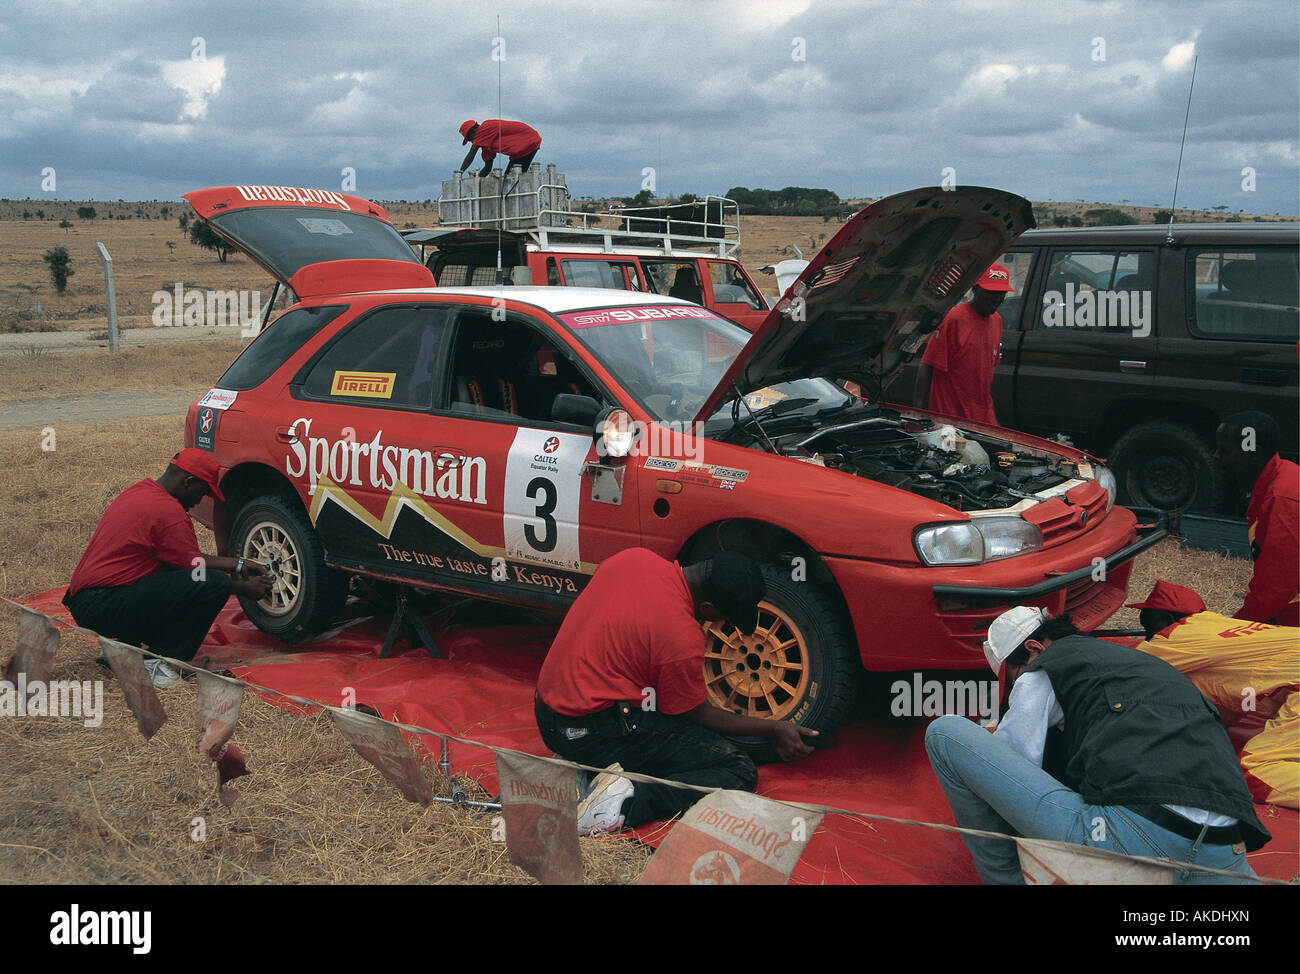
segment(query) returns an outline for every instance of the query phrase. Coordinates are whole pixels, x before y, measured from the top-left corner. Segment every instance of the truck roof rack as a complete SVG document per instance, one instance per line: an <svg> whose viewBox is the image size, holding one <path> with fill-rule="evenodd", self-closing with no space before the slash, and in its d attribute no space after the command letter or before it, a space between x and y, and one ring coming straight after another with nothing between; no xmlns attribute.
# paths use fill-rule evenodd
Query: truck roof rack
<svg viewBox="0 0 1300 974"><path fill-rule="evenodd" d="M526 173L513 168L504 176L495 172L487 176L458 173L442 183L437 231L446 232L471 229L500 229L523 235L542 249L559 249L567 245L583 245L611 252L628 247L639 247L665 252L706 249L728 257L740 246L738 203L725 197L709 196L693 202L657 206L616 208L602 213L571 209L566 177L550 165L543 171L535 162Z"/></svg>

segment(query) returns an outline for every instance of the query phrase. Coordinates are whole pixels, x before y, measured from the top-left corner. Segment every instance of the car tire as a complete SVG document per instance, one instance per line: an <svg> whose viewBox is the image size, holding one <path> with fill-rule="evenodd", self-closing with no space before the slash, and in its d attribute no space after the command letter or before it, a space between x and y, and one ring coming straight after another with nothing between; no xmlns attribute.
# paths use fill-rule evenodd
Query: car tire
<svg viewBox="0 0 1300 974"><path fill-rule="evenodd" d="M1117 478L1119 503L1170 511L1208 512L1215 509L1220 493L1220 478L1213 462L1211 447L1189 428L1172 422L1154 421L1136 426L1124 433L1116 442L1110 452L1110 463Z"/></svg>
<svg viewBox="0 0 1300 974"><path fill-rule="evenodd" d="M346 600L348 592L348 575L325 566L323 548L309 519L295 498L277 494L255 497L241 507L231 527L230 550L233 556L258 561L268 567L275 581L267 596L258 602L242 595L238 597L243 610L258 629L287 643L299 642L326 628L334 621Z"/></svg>
<svg viewBox="0 0 1300 974"><path fill-rule="evenodd" d="M840 600L828 588L809 581L794 581L789 566L763 565L767 594L760 604L759 625L753 636L745 637L733 626L709 626L706 630L705 680L709 703L734 712L771 719L786 719L827 735L840 727L851 713L861 679L862 664L851 623ZM775 750L766 739L747 737L730 738L758 762L778 760Z"/></svg>

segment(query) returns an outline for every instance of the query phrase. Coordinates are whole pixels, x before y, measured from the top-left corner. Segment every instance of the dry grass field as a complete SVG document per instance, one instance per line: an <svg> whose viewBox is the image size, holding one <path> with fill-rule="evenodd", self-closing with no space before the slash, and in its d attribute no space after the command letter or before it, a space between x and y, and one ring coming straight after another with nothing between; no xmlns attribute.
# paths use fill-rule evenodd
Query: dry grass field
<svg viewBox="0 0 1300 974"><path fill-rule="evenodd" d="M532 881L507 861L503 844L491 841L489 820L440 805L425 810L406 802L321 718L302 718L248 697L236 736L254 773L237 784L244 797L232 810L218 804L212 767L193 753L191 684L167 696L173 718L150 742L142 740L110 676L106 683L104 724L89 730L75 719L0 720L0 883L203 883L230 882L359 883L516 883ZM103 508L119 491L144 476L156 476L182 443L182 416L115 419L109 411L90 421L57 425L55 450L42 450L42 424L0 431L0 594L17 599L64 585ZM266 276L240 255L223 264L181 237L174 203L169 219L77 221L67 234L52 221L23 220L0 208L0 331L45 327L94 331L104 327L102 282L92 243L102 239L115 257L119 308L129 326L149 327L150 293L174 286L266 289ZM199 395L217 378L240 345L234 341L107 352L99 350L0 355L0 414L20 400L152 390ZM1158 576L1196 587L1212 609L1230 612L1241 604L1250 564L1185 550L1168 540L1139 560L1130 591L1144 594ZM742 258L751 271L778 258L791 241L802 246L835 230L818 219L746 219ZM585 879L593 883L633 883L650 854L639 842L583 840ZM100 680L93 646L79 637L65 637L54 671L57 679ZM40 254L55 245L68 246L76 272L66 295L55 296ZM0 660L8 659L14 644L13 612L0 610ZM430 222L426 211L394 212L397 224ZM191 839L196 816L206 820L206 840ZM1135 625L1136 613L1126 609L1112 624Z"/></svg>

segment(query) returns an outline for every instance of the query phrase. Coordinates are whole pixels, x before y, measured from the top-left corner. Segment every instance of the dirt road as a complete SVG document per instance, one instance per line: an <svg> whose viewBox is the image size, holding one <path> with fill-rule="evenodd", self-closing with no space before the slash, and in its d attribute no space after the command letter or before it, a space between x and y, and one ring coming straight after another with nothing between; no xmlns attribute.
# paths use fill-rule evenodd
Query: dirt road
<svg viewBox="0 0 1300 974"><path fill-rule="evenodd" d="M47 426L76 425L136 418L174 415L179 429L190 403L205 392L205 388L196 390L176 390L161 392L102 394L83 396L72 395L12 400L0 404L0 431L16 431L29 429L38 434Z"/></svg>
<svg viewBox="0 0 1300 974"><path fill-rule="evenodd" d="M26 354L38 358L41 354L107 349L108 342L103 331L65 331L0 334L0 354ZM212 327L169 327L165 328L133 328L120 331L119 348L133 348L180 342L227 343L231 350L231 357L244 339L239 328Z"/></svg>

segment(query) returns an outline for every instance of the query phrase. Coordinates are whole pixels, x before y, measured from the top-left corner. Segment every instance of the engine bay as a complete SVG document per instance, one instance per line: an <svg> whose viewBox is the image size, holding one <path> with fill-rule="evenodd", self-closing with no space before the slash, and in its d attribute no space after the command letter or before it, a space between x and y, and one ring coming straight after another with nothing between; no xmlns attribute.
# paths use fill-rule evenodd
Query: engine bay
<svg viewBox="0 0 1300 974"><path fill-rule="evenodd" d="M982 511L1014 507L1026 499L1042 500L1044 493L1069 482L1090 478L1091 470L1081 472L1073 459L1045 455L1003 439L905 417L893 410L875 409L871 415L813 429L807 425L793 432L784 424L766 430L766 442L759 437L749 445L764 450L768 442L783 455L869 479L932 499L960 511Z"/></svg>

